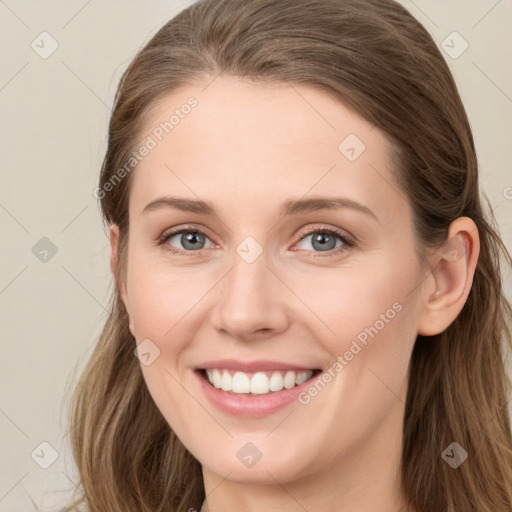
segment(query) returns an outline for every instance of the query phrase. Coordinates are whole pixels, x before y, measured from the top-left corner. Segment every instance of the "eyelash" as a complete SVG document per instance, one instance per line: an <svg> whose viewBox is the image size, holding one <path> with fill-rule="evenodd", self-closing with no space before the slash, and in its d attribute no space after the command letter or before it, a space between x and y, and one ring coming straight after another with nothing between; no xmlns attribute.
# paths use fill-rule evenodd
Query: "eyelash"
<svg viewBox="0 0 512 512"><path fill-rule="evenodd" d="M318 233L333 235L340 239L343 243L343 245L337 248L326 251L325 255L317 251L301 250L308 253L308 257L313 258L334 256L340 254L348 249L357 246L356 242L348 238L344 233L333 228L323 226L318 228L300 233L299 242L308 236ZM186 251L179 249L177 249L166 243L172 237L184 232L197 233L208 237L204 232L190 225L187 225L177 230L169 232L164 232L158 240L158 245L164 245L165 250L177 255L190 257L197 256L193 254L201 251Z"/></svg>

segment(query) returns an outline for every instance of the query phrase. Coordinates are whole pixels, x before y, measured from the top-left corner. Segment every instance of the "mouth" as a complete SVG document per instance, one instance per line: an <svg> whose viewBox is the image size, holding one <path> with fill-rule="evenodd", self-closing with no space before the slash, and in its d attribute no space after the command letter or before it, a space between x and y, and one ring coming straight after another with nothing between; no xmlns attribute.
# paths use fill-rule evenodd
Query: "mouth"
<svg viewBox="0 0 512 512"><path fill-rule="evenodd" d="M199 368L194 370L212 387L233 395L254 396L270 395L285 390L291 389L317 377L323 371L319 369L295 370L286 369L250 372L221 368Z"/></svg>

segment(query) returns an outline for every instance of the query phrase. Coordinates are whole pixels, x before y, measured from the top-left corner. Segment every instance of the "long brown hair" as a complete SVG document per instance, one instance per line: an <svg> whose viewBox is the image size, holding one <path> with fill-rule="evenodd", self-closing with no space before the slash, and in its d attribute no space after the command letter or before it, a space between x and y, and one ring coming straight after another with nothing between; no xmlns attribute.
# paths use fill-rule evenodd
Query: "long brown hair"
<svg viewBox="0 0 512 512"><path fill-rule="evenodd" d="M90 512L185 512L192 508L199 510L205 497L200 463L186 450L154 404L143 379L139 361L134 355L135 341L128 328L128 317L119 294L118 280L124 278L130 184L132 171L109 188L141 139L143 122L156 101L179 87L194 83L207 83L221 73L266 82L310 85L337 99L389 135L396 159L395 178L412 206L419 257L446 242L450 222L463 215L476 222L480 239L480 255L469 297L460 314L444 332L430 337L418 335L412 355L404 422L401 476L403 491L411 507L419 512L510 512L512 508L512 438L508 404L511 383L505 368L506 349L511 347L510 323L512 310L502 291L500 257L510 266L512 260L500 238L489 202L485 213L478 186L478 165L471 127L449 68L428 31L402 6L394 0L205 0L194 3L165 24L136 56L120 80L109 128L109 140L98 189L105 223L119 225L121 274L117 277L106 325L74 392L70 428L71 443L80 477L81 496L66 510L80 510L78 503L86 503ZM468 453L468 460L455 470L443 460L442 452L455 441Z"/></svg>

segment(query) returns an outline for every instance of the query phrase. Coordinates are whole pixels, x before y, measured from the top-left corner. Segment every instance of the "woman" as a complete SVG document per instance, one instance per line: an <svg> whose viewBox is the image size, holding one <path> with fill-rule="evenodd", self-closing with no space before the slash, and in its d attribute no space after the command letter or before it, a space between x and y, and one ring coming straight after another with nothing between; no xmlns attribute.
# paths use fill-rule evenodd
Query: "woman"
<svg viewBox="0 0 512 512"><path fill-rule="evenodd" d="M83 500L91 511L233 511L280 510L425 512L512 511L512 444L503 349L510 346L510 306L502 294L499 254L511 260L480 200L477 159L470 126L452 75L430 35L406 9L392 0L207 0L193 4L163 26L135 58L120 80L110 125L108 146L97 191L111 243L111 266L116 285L109 318L77 388L71 422L71 440L84 494L68 510Z"/></svg>

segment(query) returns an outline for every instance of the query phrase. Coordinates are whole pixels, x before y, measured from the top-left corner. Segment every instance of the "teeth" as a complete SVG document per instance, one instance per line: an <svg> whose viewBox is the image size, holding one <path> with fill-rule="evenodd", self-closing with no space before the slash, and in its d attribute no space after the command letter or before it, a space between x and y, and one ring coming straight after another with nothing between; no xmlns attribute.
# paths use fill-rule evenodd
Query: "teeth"
<svg viewBox="0 0 512 512"><path fill-rule="evenodd" d="M310 374L309 377L307 372L299 372L296 377L296 381L295 379L296 385L300 385L301 384L310 378ZM312 375L312 372L311 373Z"/></svg>
<svg viewBox="0 0 512 512"><path fill-rule="evenodd" d="M232 389L231 390L236 393L249 393L251 388L251 382L248 376L241 372L236 372L232 379L227 372L223 372L223 379L227 379L231 380Z"/></svg>
<svg viewBox="0 0 512 512"><path fill-rule="evenodd" d="M297 385L299 385L311 378L313 371L310 370L297 372L293 371L257 372L253 374L237 371L232 374L229 370L215 369L206 371L208 379L215 388L230 392L237 394L246 394L251 393L255 395L267 394L270 392L275 392L280 391L285 388L290 389Z"/></svg>
<svg viewBox="0 0 512 512"><path fill-rule="evenodd" d="M217 388L221 388L221 375L219 371L220 370L215 369L209 376L209 378L213 385Z"/></svg>
<svg viewBox="0 0 512 512"><path fill-rule="evenodd" d="M220 388L225 391L231 391L232 389L232 380L227 372L223 372L220 382Z"/></svg>
<svg viewBox="0 0 512 512"><path fill-rule="evenodd" d="M262 372L258 372L251 378L250 383L250 389L251 393L256 394L263 394L268 393L269 389L269 380L267 376Z"/></svg>
<svg viewBox="0 0 512 512"><path fill-rule="evenodd" d="M291 371L288 371L285 376L284 381L284 388L289 389L295 386L295 381L296 379L295 372Z"/></svg>
<svg viewBox="0 0 512 512"><path fill-rule="evenodd" d="M278 372L276 372L272 374L272 375L269 382L269 390L272 391L279 391L283 389L283 380L282 375Z"/></svg>

